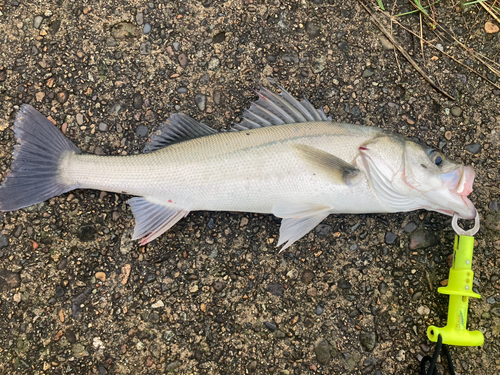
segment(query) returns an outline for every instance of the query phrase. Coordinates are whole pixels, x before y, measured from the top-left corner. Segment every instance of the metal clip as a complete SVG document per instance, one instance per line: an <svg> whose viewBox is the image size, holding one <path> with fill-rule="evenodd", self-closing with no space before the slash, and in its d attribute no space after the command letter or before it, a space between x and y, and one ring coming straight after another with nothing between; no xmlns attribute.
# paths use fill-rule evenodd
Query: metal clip
<svg viewBox="0 0 500 375"><path fill-rule="evenodd" d="M471 229L467 231L463 230L458 224L458 214L454 213L452 221L452 227L458 236L469 236L473 237L479 230L480 226L480 223L479 214L476 209L475 223L474 227Z"/></svg>

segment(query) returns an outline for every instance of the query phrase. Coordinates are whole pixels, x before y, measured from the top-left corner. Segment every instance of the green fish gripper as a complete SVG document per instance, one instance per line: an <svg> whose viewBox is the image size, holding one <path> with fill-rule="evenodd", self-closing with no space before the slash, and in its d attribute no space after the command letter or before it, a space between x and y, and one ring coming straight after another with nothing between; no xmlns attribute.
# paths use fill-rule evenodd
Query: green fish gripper
<svg viewBox="0 0 500 375"><path fill-rule="evenodd" d="M453 263L449 273L448 286L437 289L439 293L449 295L449 301L447 325L441 328L434 326L429 326L427 330L427 335L430 341L437 342L439 334L441 335L443 344L459 346L481 346L484 342L484 337L481 331L469 331L466 329L469 298L480 298L480 295L472 291L474 273L471 268L472 264L474 241L473 235L479 230L479 217L477 213L475 220L476 224L473 229L467 232L458 227L456 213L453 219L453 227L457 233L455 236Z"/></svg>

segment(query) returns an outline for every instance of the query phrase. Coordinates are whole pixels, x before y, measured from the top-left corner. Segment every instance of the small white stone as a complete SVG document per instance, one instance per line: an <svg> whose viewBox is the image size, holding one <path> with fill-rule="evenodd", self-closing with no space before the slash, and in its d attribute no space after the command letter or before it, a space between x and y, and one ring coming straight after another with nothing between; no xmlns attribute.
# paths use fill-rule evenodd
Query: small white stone
<svg viewBox="0 0 500 375"><path fill-rule="evenodd" d="M154 309L164 307L164 303L160 300L157 301L150 306Z"/></svg>

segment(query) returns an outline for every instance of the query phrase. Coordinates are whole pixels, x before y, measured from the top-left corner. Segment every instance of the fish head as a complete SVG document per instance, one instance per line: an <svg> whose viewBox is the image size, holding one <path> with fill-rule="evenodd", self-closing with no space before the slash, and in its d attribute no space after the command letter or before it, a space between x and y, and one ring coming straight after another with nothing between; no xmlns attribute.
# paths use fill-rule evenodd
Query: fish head
<svg viewBox="0 0 500 375"><path fill-rule="evenodd" d="M376 138L360 147L360 154L371 183L378 196L394 209L402 211L408 211L418 209L425 209L451 215L457 213L462 219L474 219L476 212L475 207L467 197L472 191L475 174L472 167L455 162L448 158L440 151L401 136L385 135Z"/></svg>

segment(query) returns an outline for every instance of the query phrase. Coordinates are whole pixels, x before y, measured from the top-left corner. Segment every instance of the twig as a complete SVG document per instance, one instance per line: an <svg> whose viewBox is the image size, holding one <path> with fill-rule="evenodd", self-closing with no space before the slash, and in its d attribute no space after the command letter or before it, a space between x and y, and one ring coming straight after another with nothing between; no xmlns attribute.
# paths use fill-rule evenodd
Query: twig
<svg viewBox="0 0 500 375"><path fill-rule="evenodd" d="M495 83L490 80L485 76L457 59L451 55L441 50L428 41L421 37L417 34L404 26L396 20L392 20L397 24L401 27L401 28L418 38L421 38L422 41L426 44L438 51L442 54L448 57L454 61L458 64L464 67L475 74L483 79L498 89L500 89L500 85L495 84ZM488 68L490 66L488 65L483 62ZM386 16L389 17L391 16Z"/></svg>
<svg viewBox="0 0 500 375"><path fill-rule="evenodd" d="M493 17L496 21L500 23L500 20L494 13L485 3L481 2L479 4Z"/></svg>
<svg viewBox="0 0 500 375"><path fill-rule="evenodd" d="M375 16L372 12L363 2L363 0L358 0L358 1L369 15L371 19L374 23L381 31L391 42L395 47L408 61L422 76L429 84L448 98L452 100L456 99L435 83L427 74L412 58L401 46L389 32L385 28Z"/></svg>

